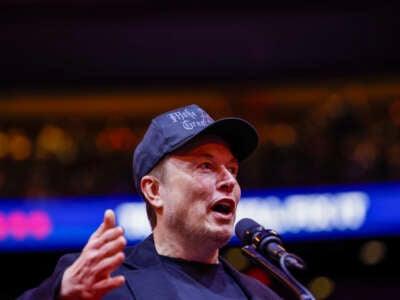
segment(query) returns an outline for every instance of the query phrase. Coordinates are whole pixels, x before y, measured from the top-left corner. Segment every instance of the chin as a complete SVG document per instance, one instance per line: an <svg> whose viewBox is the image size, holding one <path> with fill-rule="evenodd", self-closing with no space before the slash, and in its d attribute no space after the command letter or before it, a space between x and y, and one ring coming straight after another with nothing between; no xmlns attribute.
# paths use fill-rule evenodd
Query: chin
<svg viewBox="0 0 400 300"><path fill-rule="evenodd" d="M233 234L232 228L228 229L223 228L213 233L213 239L217 244L218 242L219 247L225 246L229 241L231 238Z"/></svg>

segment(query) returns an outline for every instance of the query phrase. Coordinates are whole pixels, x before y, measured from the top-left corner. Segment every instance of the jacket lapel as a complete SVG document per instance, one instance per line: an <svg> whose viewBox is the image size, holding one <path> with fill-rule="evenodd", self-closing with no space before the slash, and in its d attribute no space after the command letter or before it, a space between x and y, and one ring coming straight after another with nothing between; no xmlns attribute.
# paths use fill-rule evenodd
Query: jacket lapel
<svg viewBox="0 0 400 300"><path fill-rule="evenodd" d="M255 300L256 299L249 289L247 287L243 282L242 274L231 266L223 257L219 257L219 258L225 269L232 277L240 287L247 297L247 299L251 300Z"/></svg>
<svg viewBox="0 0 400 300"><path fill-rule="evenodd" d="M124 265L129 269L124 272L128 287L134 296L134 299L138 300L159 299L164 299L177 300L177 294L176 289L166 277L162 269L161 261L156 251L152 235L151 235L142 242L135 246L127 253L127 256Z"/></svg>

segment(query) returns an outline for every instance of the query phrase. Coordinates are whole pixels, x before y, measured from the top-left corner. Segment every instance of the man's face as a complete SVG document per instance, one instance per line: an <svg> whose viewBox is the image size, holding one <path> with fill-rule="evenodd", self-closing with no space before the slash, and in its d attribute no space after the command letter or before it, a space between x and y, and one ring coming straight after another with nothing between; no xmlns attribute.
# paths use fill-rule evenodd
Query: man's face
<svg viewBox="0 0 400 300"><path fill-rule="evenodd" d="M186 239L192 239L197 242L201 241L214 242L220 247L226 244L232 236L236 210L240 197L240 188L236 179L238 171L238 163L227 145L220 138L204 136L198 139L165 159L164 174L160 187L160 196L164 204L161 224L171 231Z"/></svg>

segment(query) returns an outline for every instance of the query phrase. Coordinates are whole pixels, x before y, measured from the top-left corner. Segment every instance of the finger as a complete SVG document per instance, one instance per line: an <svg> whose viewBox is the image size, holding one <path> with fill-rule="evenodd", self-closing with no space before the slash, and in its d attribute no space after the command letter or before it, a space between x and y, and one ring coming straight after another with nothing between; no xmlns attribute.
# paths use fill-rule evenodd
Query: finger
<svg viewBox="0 0 400 300"><path fill-rule="evenodd" d="M96 235L91 238L90 243L87 248L99 249L103 247L109 243L121 237L123 237L123 229L120 227L115 227L110 229L109 229L100 235Z"/></svg>
<svg viewBox="0 0 400 300"><path fill-rule="evenodd" d="M100 261L94 266L93 267L91 271L94 276L98 279L102 279L111 276L109 275L113 272L121 265L125 258L125 254L123 252L119 252L111 256L105 258Z"/></svg>
<svg viewBox="0 0 400 300"><path fill-rule="evenodd" d="M124 236L119 236L119 237L111 241L110 241L103 245L102 246L99 250L98 254L100 257L104 257L111 256L123 250L126 245L127 242Z"/></svg>
<svg viewBox="0 0 400 300"><path fill-rule="evenodd" d="M114 277L108 277L103 280L97 282L93 287L96 292L97 295L102 296L114 289L119 287L125 283L125 278L122 274Z"/></svg>
<svg viewBox="0 0 400 300"><path fill-rule="evenodd" d="M92 235L94 238L99 236L102 234L108 229L115 227L115 215L112 209L107 209L104 214L103 221L97 229Z"/></svg>
<svg viewBox="0 0 400 300"><path fill-rule="evenodd" d="M104 214L104 219L105 229L106 229L110 228L115 227L115 215L113 210L109 209L107 209Z"/></svg>

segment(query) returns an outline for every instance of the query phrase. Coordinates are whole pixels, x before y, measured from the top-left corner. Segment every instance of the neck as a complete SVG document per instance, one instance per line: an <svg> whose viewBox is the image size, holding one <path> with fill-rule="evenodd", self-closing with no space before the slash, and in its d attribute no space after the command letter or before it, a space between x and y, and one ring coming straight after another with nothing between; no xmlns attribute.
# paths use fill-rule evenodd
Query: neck
<svg viewBox="0 0 400 300"><path fill-rule="evenodd" d="M186 238L174 233L168 232L163 232L156 227L156 226L153 231L154 240L156 249L158 254L175 258L178 258L186 260L212 264L218 263L218 259L219 251L218 247L211 241L206 241L198 239L190 238Z"/></svg>

